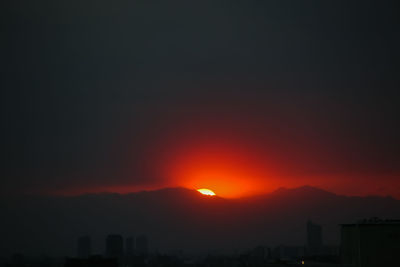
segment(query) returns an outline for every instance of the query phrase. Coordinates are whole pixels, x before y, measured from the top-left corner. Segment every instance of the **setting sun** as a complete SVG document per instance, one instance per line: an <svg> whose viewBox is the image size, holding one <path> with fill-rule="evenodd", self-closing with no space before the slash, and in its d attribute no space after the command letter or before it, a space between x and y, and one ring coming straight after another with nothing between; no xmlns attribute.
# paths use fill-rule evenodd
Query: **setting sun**
<svg viewBox="0 0 400 267"><path fill-rule="evenodd" d="M204 195L213 196L217 195L211 190L209 189L198 189L197 191Z"/></svg>

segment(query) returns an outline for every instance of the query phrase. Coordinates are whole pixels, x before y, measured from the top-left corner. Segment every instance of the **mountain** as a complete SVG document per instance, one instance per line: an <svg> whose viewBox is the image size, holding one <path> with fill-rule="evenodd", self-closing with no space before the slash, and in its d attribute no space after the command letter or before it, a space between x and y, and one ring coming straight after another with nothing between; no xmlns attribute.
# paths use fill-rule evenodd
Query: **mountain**
<svg viewBox="0 0 400 267"><path fill-rule="evenodd" d="M91 234L94 244L94 253L104 253L105 241L106 234L117 233L125 236L145 234L149 237L151 248L166 251L182 249L187 251L240 250L262 245L304 245L306 238L306 221L311 220L322 225L325 244L339 244L339 224L353 222L365 218L376 217L392 219L400 215L400 201L390 197L352 197L337 195L311 186L305 186L288 190L283 188L272 193L256 197L239 199L228 199L204 196L196 191L183 188L170 188L126 194L91 194L71 197L51 196L22 197L0 201L0 251L4 254L19 252L30 254L66 255L73 256L76 250L76 239L81 235Z"/></svg>

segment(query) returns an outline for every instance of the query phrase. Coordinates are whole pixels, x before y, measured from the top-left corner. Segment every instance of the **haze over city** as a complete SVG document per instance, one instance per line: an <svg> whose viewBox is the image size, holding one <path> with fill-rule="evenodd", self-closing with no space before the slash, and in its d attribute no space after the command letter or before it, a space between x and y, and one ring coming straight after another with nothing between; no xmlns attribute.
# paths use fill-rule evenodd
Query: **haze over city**
<svg viewBox="0 0 400 267"><path fill-rule="evenodd" d="M77 1L12 1L6 0L1 7L2 40L0 48L1 93L0 97L1 123L0 236L0 265L16 253L67 257L74 257L78 238L97 247L97 253L102 255L106 238L111 235L116 244L132 235L132 247L137 234L147 237L152 253L174 249L238 251L285 244L303 248L304 256L335 256L336 263L347 261L347 256L339 255L341 236L349 236L356 222L390 228L397 224L400 196L400 144L399 67L400 27L397 1L245 1ZM318 253L311 253L307 241L307 222L316 225ZM275 254L255 249L262 265ZM67 267L78 263L73 260L65 263Z"/></svg>

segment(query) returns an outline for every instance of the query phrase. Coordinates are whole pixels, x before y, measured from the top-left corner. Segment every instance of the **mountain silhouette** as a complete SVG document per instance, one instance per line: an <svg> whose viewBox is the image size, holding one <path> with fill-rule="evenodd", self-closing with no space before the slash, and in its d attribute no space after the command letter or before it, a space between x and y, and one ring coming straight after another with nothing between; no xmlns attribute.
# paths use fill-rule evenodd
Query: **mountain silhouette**
<svg viewBox="0 0 400 267"><path fill-rule="evenodd" d="M29 254L42 254L64 256L75 256L76 240L80 235L91 235L93 240L93 251L99 254L104 252L105 236L110 233L119 233L125 236L145 234L149 237L151 248L166 252L181 249L191 252L218 251L237 251L261 245L275 246L280 244L293 245L304 245L306 238L306 221L311 220L322 225L324 242L329 245L339 245L339 224L354 222L361 219L373 217L392 219L400 214L400 201L390 197L353 197L338 195L310 186L289 189L281 188L269 194L241 199L226 199L215 196L211 197L202 195L197 191L184 188L169 188L125 194L107 193L76 196L31 196L4 200L0 202L0 213L2 218L0 222L0 252L6 255L17 252Z"/></svg>

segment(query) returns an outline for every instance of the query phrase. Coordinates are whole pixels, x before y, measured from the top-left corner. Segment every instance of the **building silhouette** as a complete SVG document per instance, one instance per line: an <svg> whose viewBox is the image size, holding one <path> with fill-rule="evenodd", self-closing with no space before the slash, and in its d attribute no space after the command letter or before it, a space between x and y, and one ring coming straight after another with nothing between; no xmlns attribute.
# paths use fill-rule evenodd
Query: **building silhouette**
<svg viewBox="0 0 400 267"><path fill-rule="evenodd" d="M118 264L117 259L106 259L99 257L90 257L92 258L85 259L71 258L67 258L65 262L64 267L118 267Z"/></svg>
<svg viewBox="0 0 400 267"><path fill-rule="evenodd" d="M143 256L147 256L148 254L148 239L145 235L141 235L136 238L136 255Z"/></svg>
<svg viewBox="0 0 400 267"><path fill-rule="evenodd" d="M249 261L251 264L251 266L255 266L256 267L265 265L265 248L262 246L258 246L251 251L250 252L249 257Z"/></svg>
<svg viewBox="0 0 400 267"><path fill-rule="evenodd" d="M374 218L370 220L365 220L355 224L345 224L341 225L341 259L342 263L356 267L370 267L393 266L399 266L400 244L400 220L381 220Z"/></svg>
<svg viewBox="0 0 400 267"><path fill-rule="evenodd" d="M321 253L322 247L322 228L321 226L310 221L308 221L307 224L307 253L310 255L317 255Z"/></svg>
<svg viewBox="0 0 400 267"><path fill-rule="evenodd" d="M125 250L126 255L130 255L132 256L134 255L135 247L135 240L133 236L131 236L126 238L126 252Z"/></svg>
<svg viewBox="0 0 400 267"><path fill-rule="evenodd" d="M135 245L135 240L133 236L131 236L126 238L126 243L125 258L125 262L127 266L132 266L134 261Z"/></svg>
<svg viewBox="0 0 400 267"><path fill-rule="evenodd" d="M77 257L81 259L89 258L91 255L91 240L90 236L82 236L78 238L77 247Z"/></svg>
<svg viewBox="0 0 400 267"><path fill-rule="evenodd" d="M123 239L121 235L117 235L113 234L115 235L108 235L106 239L106 257L110 258L114 258L118 259L119 263L121 264L123 260L124 253L123 246Z"/></svg>
<svg viewBox="0 0 400 267"><path fill-rule="evenodd" d="M275 259L284 260L288 260L297 259L305 256L305 248L302 246L291 246L281 245L276 247L272 250L272 254L271 257Z"/></svg>

